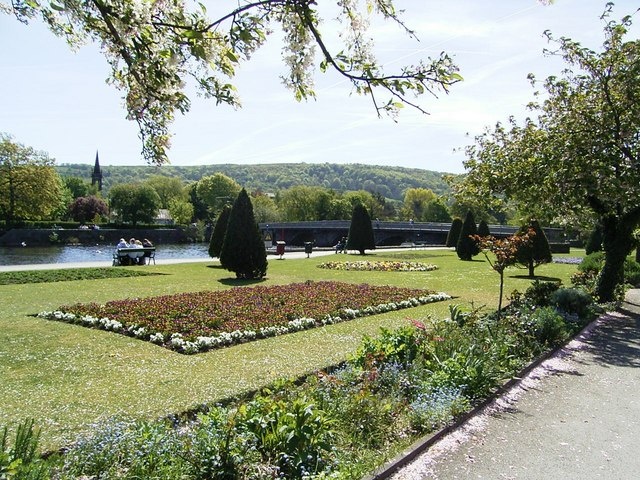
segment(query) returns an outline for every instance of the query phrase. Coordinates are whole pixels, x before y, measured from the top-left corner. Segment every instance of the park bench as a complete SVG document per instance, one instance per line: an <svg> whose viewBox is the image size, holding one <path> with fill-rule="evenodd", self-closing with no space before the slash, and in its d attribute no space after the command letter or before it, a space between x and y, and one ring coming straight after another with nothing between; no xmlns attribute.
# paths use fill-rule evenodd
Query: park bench
<svg viewBox="0 0 640 480"><path fill-rule="evenodd" d="M149 264L152 259L155 265L155 261L156 247L142 247L138 248L118 248L113 254L113 266L134 265Z"/></svg>

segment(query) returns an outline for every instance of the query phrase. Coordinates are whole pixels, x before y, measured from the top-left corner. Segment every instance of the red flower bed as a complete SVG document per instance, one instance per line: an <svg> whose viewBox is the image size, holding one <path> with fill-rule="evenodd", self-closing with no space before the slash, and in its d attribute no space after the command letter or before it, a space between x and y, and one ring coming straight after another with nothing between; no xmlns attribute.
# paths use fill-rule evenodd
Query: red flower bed
<svg viewBox="0 0 640 480"><path fill-rule="evenodd" d="M256 331L262 328L286 324L292 320L306 317L321 318L327 315L338 315L342 309L361 309L371 306L401 301L431 294L430 290L333 282L308 282L304 283L264 287L236 287L228 290L187 293L147 298L112 301L102 305L94 304L78 304L60 307L61 311L81 316L104 317L120 322L124 325L136 325L151 331L165 334L180 333L186 338L195 338L199 336L213 336L223 332L250 330Z"/></svg>

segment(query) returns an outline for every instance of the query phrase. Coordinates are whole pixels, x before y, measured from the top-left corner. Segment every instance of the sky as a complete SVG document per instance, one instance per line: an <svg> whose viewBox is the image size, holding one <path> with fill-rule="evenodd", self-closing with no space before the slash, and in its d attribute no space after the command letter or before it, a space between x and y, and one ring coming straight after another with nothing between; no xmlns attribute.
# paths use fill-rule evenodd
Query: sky
<svg viewBox="0 0 640 480"><path fill-rule="evenodd" d="M235 81L243 106L238 110L193 96L191 111L175 120L169 157L171 165L306 163L354 163L397 166L453 173L463 173L464 147L473 143L473 137L512 115L522 120L527 114L525 105L533 99L533 89L526 77L530 72L540 79L560 73L563 65L558 58L542 54L550 46L542 33L548 29L556 36L567 36L597 51L602 46L604 0L556 0L549 6L533 0L395 0L396 8L405 10L403 18L408 27L415 31L419 41L412 40L391 23L374 23L371 32L376 42L375 51L388 73L444 51L454 58L464 80L436 98L425 97L419 101L429 116L405 107L396 120L377 116L370 99L353 94L351 86L336 74L315 75L317 99L299 103L278 79L285 71L277 39L265 46L240 68ZM9 15L0 14L0 131L12 135L15 141L48 152L58 164L93 163L98 151L101 165L144 165L136 123L127 121L121 93L105 83L109 68L95 45L88 45L75 52L36 21L25 26ZM613 11L615 20L634 12L640 5L635 0L618 0ZM331 28L331 18L326 18L326 28Z"/></svg>

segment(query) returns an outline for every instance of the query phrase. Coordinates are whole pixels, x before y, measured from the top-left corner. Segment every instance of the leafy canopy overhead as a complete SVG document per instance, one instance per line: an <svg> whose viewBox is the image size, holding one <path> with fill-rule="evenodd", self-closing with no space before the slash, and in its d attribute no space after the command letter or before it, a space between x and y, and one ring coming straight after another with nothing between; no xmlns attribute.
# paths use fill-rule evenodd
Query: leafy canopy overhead
<svg viewBox="0 0 640 480"><path fill-rule="evenodd" d="M467 148L468 159L465 164L468 175L453 187L458 198L479 198L493 208L502 202L514 202L521 212L542 220L550 220L575 226L579 223L602 225L605 263L598 280L596 295L603 301L613 301L616 288L623 280L624 259L636 243L632 235L640 220L640 40L627 40L632 21L632 16L626 16L620 21L609 20L612 4L608 4L603 17L605 38L601 52L596 52L569 38L548 36L559 48L551 54L559 55L567 66L560 76L548 77L543 84L546 94L542 100L531 105L538 116L519 125L514 119L476 138L476 143Z"/></svg>
<svg viewBox="0 0 640 480"><path fill-rule="evenodd" d="M337 8L335 20L344 31L340 36L341 51L332 51L323 34L331 32L333 23L324 23L316 0L279 0L237 1L235 9L228 11L212 2L209 13L204 3L175 0L87 0L11 0L0 0L0 11L10 12L24 23L36 18L42 19L55 34L64 37L74 48L89 40L99 44L111 70L108 81L123 92L129 120L137 121L143 146L142 154L149 163L166 164L170 138L169 128L176 112L185 113L190 109L190 100L186 93L188 79L207 97L215 99L216 103L238 107L240 102L232 80L239 65L248 60L277 28L283 35L282 57L288 71L281 79L299 101L314 97L313 72L334 70L350 81L356 93L370 96L376 112L395 115L404 104L426 112L414 99L426 93L436 96L461 79L451 59L443 52L438 58L401 68L395 73L386 73L373 54L373 41L365 35L372 15L394 22L410 36L416 36L402 21L391 0L335 0L330 7ZM389 95L388 101L379 101L380 94ZM323 2L323 9L329 7L329 3Z"/></svg>

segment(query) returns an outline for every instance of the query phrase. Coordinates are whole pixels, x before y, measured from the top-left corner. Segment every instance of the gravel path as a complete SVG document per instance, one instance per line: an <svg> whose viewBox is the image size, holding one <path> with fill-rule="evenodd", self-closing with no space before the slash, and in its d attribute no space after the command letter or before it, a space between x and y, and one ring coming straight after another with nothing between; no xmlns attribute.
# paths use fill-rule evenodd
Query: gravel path
<svg viewBox="0 0 640 480"><path fill-rule="evenodd" d="M506 394L391 477L395 480L418 479L466 479L589 480L593 479L622 480L640 479L640 290L631 290L619 312L603 316L582 335L553 357L543 363Z"/></svg>

